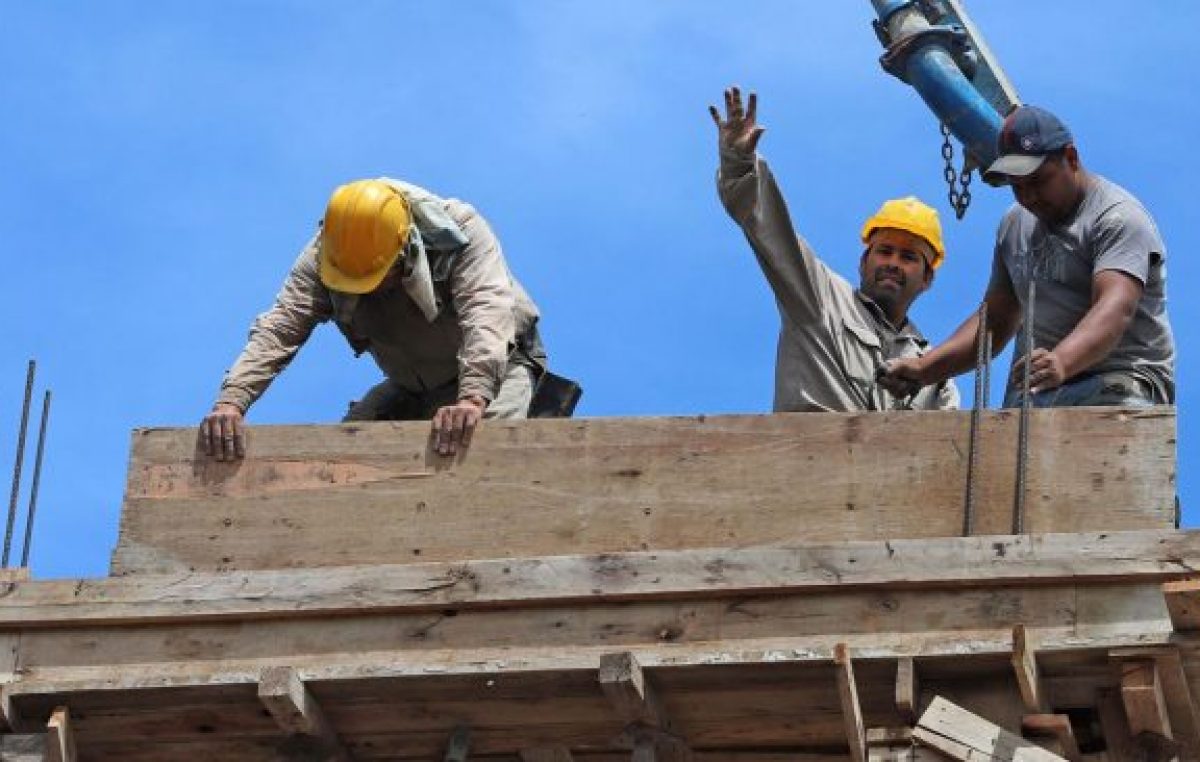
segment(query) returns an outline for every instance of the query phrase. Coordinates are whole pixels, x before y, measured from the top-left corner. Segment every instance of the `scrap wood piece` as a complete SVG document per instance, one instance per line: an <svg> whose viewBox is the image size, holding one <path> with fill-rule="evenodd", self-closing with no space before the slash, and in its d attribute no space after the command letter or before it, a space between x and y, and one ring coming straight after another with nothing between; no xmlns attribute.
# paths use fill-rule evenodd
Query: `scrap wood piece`
<svg viewBox="0 0 1200 762"><path fill-rule="evenodd" d="M459 726L454 729L448 742L445 754L444 753L443 762L467 762L471 740L471 732L469 727L465 726Z"/></svg>
<svg viewBox="0 0 1200 762"><path fill-rule="evenodd" d="M1178 749L1162 689L1157 663L1151 659L1128 659L1120 663L1121 696L1130 733L1138 747L1156 752L1156 756L1166 758L1173 755Z"/></svg>
<svg viewBox="0 0 1200 762"><path fill-rule="evenodd" d="M293 667L266 667L261 674L258 686L258 696L260 701L273 717L280 728L291 736L300 736L289 740L292 745L303 745L308 750L314 743L321 748L310 750L323 754L325 758L337 762L349 762L351 757L342 745L321 708Z"/></svg>
<svg viewBox="0 0 1200 762"><path fill-rule="evenodd" d="M1178 631L1195 631L1200 630L1200 578L1164 583L1162 587L1166 603L1174 629Z"/></svg>
<svg viewBox="0 0 1200 762"><path fill-rule="evenodd" d="M845 643L838 643L834 649L834 658L839 695L851 759L855 762L867 762L867 745L865 727L854 674L852 661Z"/></svg>
<svg viewBox="0 0 1200 762"><path fill-rule="evenodd" d="M1067 762L1060 756L1052 753L964 709L937 695L921 717L913 735L919 743L961 762Z"/></svg>
<svg viewBox="0 0 1200 762"><path fill-rule="evenodd" d="M68 709L64 707L58 707L52 713L46 727L46 754L45 758L47 762L76 762L77 758L75 742L72 730Z"/></svg>
<svg viewBox="0 0 1200 762"><path fill-rule="evenodd" d="M1082 756L1072 728L1069 716L1064 714L1031 714L1022 718L1022 730L1027 735L1052 737L1058 744L1062 755L1070 762L1082 762Z"/></svg>
<svg viewBox="0 0 1200 762"><path fill-rule="evenodd" d="M1045 702L1045 692L1042 685L1036 659L1036 649L1023 623L1013 627L1013 644L1012 663L1022 698L1027 711L1034 714L1042 713L1046 707Z"/></svg>
<svg viewBox="0 0 1200 762"><path fill-rule="evenodd" d="M900 715L908 724L915 724L918 706L919 686L915 662L912 657L903 657L897 660L897 668L895 704Z"/></svg>
<svg viewBox="0 0 1200 762"><path fill-rule="evenodd" d="M634 749L633 758L636 762L655 762L659 760L689 760L693 755L676 733L670 718L666 712L657 693L647 679L641 666L631 652L620 652L601 655L598 678L603 692L618 715L627 725L627 733L632 739Z"/></svg>

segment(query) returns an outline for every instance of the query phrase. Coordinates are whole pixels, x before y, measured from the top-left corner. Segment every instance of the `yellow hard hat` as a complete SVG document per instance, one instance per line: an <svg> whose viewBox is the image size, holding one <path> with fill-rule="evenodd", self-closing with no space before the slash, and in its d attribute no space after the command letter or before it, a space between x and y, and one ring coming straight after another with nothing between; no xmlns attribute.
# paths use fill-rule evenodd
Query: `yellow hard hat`
<svg viewBox="0 0 1200 762"><path fill-rule="evenodd" d="M333 290L355 294L369 293L379 286L407 244L412 218L409 204L406 198L389 184L378 180L360 180L338 187L330 197L323 222L320 276L323 283Z"/></svg>
<svg viewBox="0 0 1200 762"><path fill-rule="evenodd" d="M875 215L868 219L864 225L861 237L863 243L868 243L871 235L876 229L887 228L903 230L919 237L928 242L936 252L930 266L935 269L940 268L945 256L945 252L940 221L936 210L913 196L886 201Z"/></svg>

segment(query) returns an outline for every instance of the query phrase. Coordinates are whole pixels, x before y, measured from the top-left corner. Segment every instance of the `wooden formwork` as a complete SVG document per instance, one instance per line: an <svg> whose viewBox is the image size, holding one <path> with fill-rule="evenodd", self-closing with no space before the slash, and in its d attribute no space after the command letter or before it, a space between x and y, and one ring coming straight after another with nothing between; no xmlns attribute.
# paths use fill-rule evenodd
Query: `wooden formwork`
<svg viewBox="0 0 1200 762"><path fill-rule="evenodd" d="M1174 418L1169 412L1053 411L1035 418L1031 516L1037 534L939 537L960 524L965 414L764 417L506 424L485 428L466 458L442 463L426 451L422 425L255 429L250 460L218 465L194 458L192 431L137 432L115 576L104 579L0 582L0 712L10 732L0 737L0 760L522 760L888 761L949 759L1200 760L1200 728L1192 695L1200 688L1200 534L1172 529ZM1011 459L993 442L1013 434L1009 416L989 414L983 514L998 523L1011 502ZM1086 450L1050 465L1035 455L1051 444ZM452 534L473 516L479 527L447 540L437 529L443 510ZM347 565L355 553L322 542L363 541L362 563ZM926 477L885 486L913 469Z"/></svg>

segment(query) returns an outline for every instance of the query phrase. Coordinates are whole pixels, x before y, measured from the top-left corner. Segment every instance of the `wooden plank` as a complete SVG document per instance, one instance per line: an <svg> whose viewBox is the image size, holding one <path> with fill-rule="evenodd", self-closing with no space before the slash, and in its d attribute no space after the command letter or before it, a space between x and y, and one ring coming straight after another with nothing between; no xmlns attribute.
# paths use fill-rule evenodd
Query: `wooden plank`
<svg viewBox="0 0 1200 762"><path fill-rule="evenodd" d="M1064 762L1063 758L1051 753L956 705L939 696L935 698L920 719L913 735L919 743L936 750L955 760L966 762L1017 762Z"/></svg>
<svg viewBox="0 0 1200 762"><path fill-rule="evenodd" d="M453 460L428 450L428 426L422 422L252 428L251 458L222 464L197 455L195 429L136 431L113 574L232 570L613 552L744 546L789 540L807 543L958 535L968 412L906 412L581 420L491 421L479 432L469 453ZM1173 527L1175 412L1170 407L1145 410L1052 409L1034 411L1027 525L1033 533L1167 529ZM979 475L979 534L1007 533L1012 494L1013 447L983 447ZM984 414L983 439L1011 442L1016 432L1013 412L1004 410ZM808 478L817 463L824 478Z"/></svg>
<svg viewBox="0 0 1200 762"><path fill-rule="evenodd" d="M695 645L722 653L778 647L786 653L824 650L825 659L838 641L869 655L919 655L952 646L989 650L1000 640L1006 655L1011 652L1010 626L1016 611L1030 627L1045 630L1054 641L1099 647L1169 639L1172 633L1157 584L1103 587L1104 607L1082 607L1088 596L1076 587L1038 587L1026 589L835 593L820 595L685 602L657 601L640 605L552 606L537 609L454 611L380 616L368 609L355 616L237 622L160 624L121 628L93 627L43 629L22 632L21 653L24 677L51 677L56 668L118 674L149 663L162 665L157 674L169 674L169 665L216 658L248 669L284 663L303 670L332 661L355 661L357 654L389 653L397 661L424 663L430 651L445 651L451 663L479 659L493 651L505 662L515 653L544 651L574 658L577 653L599 660L599 654L622 648L659 650L684 657L682 646Z"/></svg>
<svg viewBox="0 0 1200 762"><path fill-rule="evenodd" d="M560 747L543 747L535 748L523 749L520 753L521 762L573 762L573 757L568 749Z"/></svg>
<svg viewBox="0 0 1200 762"><path fill-rule="evenodd" d="M853 762L866 762L867 750L865 726L861 706L859 702L858 689L854 674L853 664L846 644L840 643L835 646L834 657L839 697L845 724L847 741Z"/></svg>
<svg viewBox="0 0 1200 762"><path fill-rule="evenodd" d="M258 687L258 697L281 729L287 733L307 736L321 743L323 758L338 762L349 762L350 758L343 747L320 706L306 687L295 669L284 666L264 668Z"/></svg>
<svg viewBox="0 0 1200 762"><path fill-rule="evenodd" d="M239 573L190 573L21 583L0 599L0 626L48 627L89 622L118 625L180 619L191 621L312 616L374 611L417 611L572 602L605 602L781 594L880 586L894 591L943 587L982 588L1044 584L1156 581L1189 575L1200 562L1200 531L1171 531L1001 536L858 542L810 546L775 546L568 556L522 559L316 569L263 570Z"/></svg>
<svg viewBox="0 0 1200 762"><path fill-rule="evenodd" d="M1164 583L1163 588L1168 608L1175 629L1181 631L1200 631L1200 579L1189 579L1185 580Z"/></svg>
<svg viewBox="0 0 1200 762"><path fill-rule="evenodd" d="M1083 762L1083 757L1081 753L1068 715L1062 714L1033 714L1025 716L1022 720L1022 730L1025 735L1049 737L1054 739L1059 748L1059 753L1070 762Z"/></svg>
<svg viewBox="0 0 1200 762"><path fill-rule="evenodd" d="M448 741L442 762L467 762L471 744L471 728L464 726L460 726L455 728Z"/></svg>
<svg viewBox="0 0 1200 762"><path fill-rule="evenodd" d="M29 734L6 734L0 735L0 762L46 762L46 733L31 733Z"/></svg>
<svg viewBox="0 0 1200 762"><path fill-rule="evenodd" d="M46 736L46 762L77 762L75 738L71 726L70 716L67 707L59 707L53 712L47 725Z"/></svg>
<svg viewBox="0 0 1200 762"><path fill-rule="evenodd" d="M1136 758L1136 748L1132 739L1119 688L1099 690L1097 694L1096 705L1103 738L1110 757L1114 760L1127 760Z"/></svg>
<svg viewBox="0 0 1200 762"><path fill-rule="evenodd" d="M1012 663L1026 711L1032 713L1042 712L1045 708L1045 693L1043 689L1036 659L1036 651L1023 624L1018 624L1013 627L1013 646Z"/></svg>
<svg viewBox="0 0 1200 762"><path fill-rule="evenodd" d="M896 693L895 701L897 710L904 721L911 724L915 724L918 712L919 683L914 659L910 655L897 660L897 672L895 689Z"/></svg>

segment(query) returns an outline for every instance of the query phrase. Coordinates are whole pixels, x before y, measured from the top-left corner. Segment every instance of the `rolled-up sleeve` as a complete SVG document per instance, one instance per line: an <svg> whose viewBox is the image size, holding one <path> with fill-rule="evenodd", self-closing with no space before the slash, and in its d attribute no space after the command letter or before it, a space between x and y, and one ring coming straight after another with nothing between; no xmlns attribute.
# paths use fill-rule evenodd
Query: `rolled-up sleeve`
<svg viewBox="0 0 1200 762"><path fill-rule="evenodd" d="M494 400L507 371L509 353L515 343L515 294L512 280L497 239L483 218L466 204L455 204L451 211L470 241L456 259L451 274L452 299L462 337L462 343L458 354L459 376L458 397L478 396L490 401Z"/></svg>
<svg viewBox="0 0 1200 762"><path fill-rule="evenodd" d="M285 369L318 324L330 318L332 311L330 296L318 276L317 239L315 236L300 254L270 309L257 317L250 329L247 344L225 375L217 402L235 405L244 412L263 394L275 377Z"/></svg>

